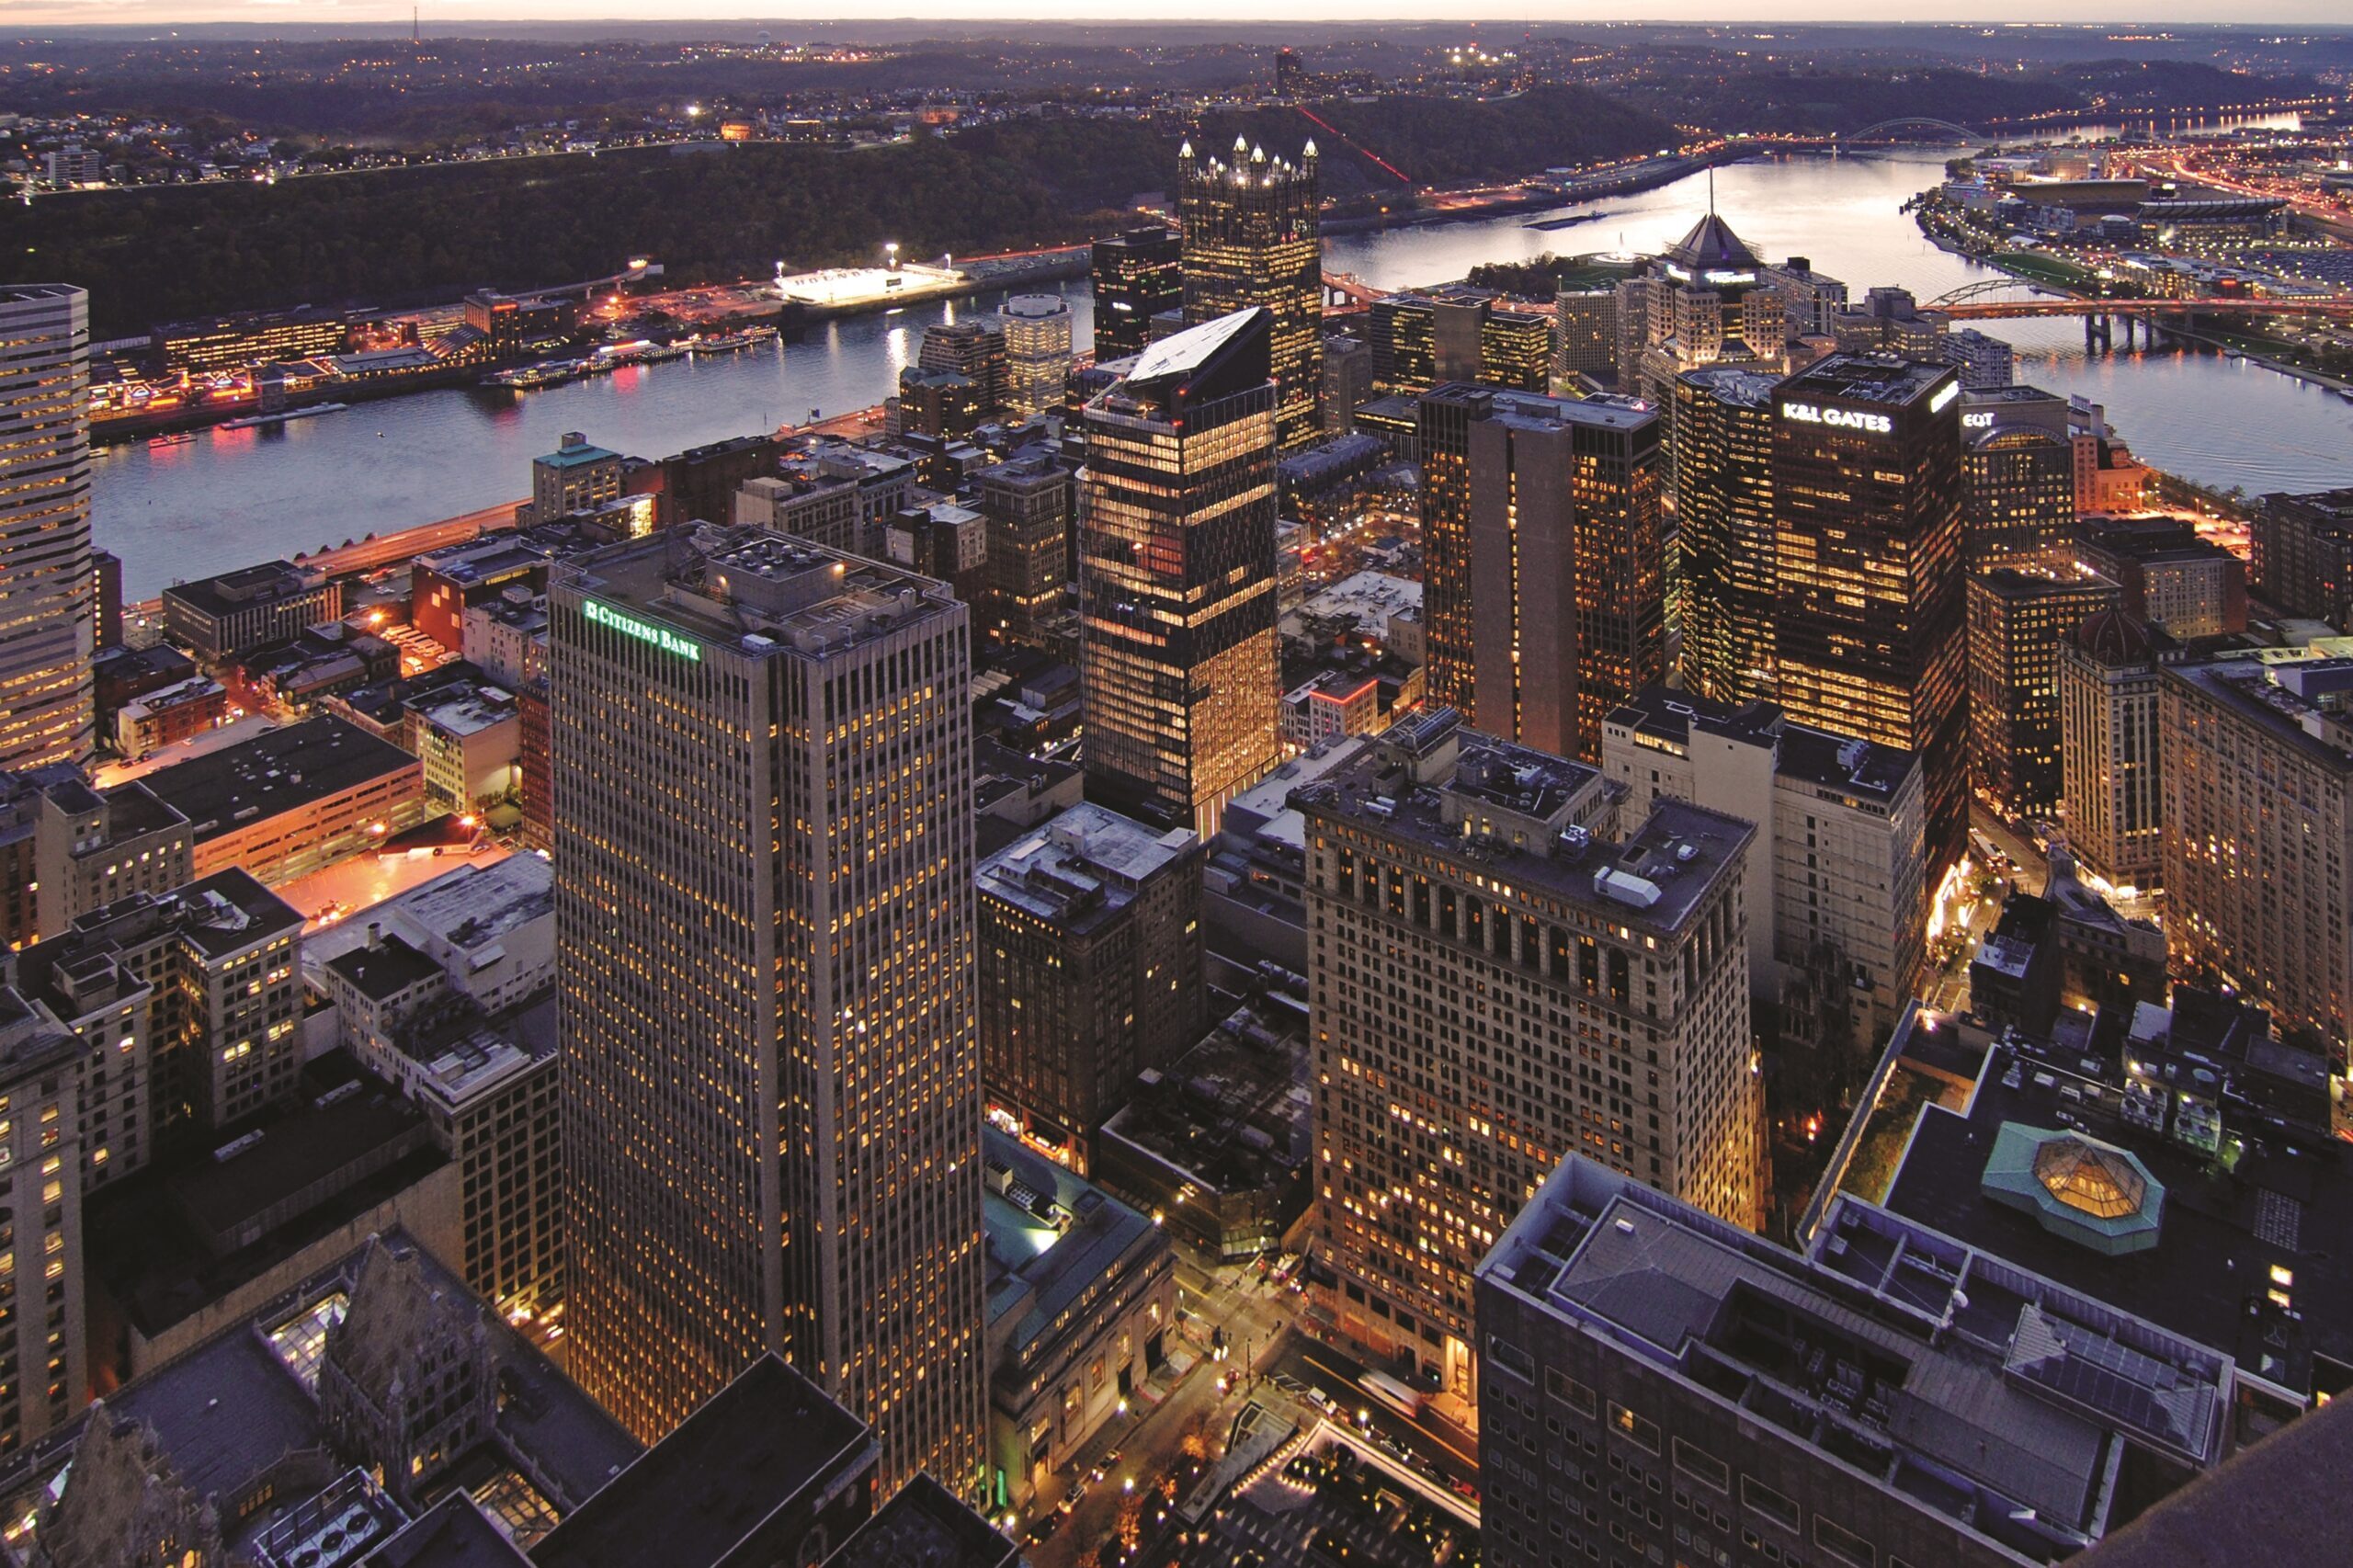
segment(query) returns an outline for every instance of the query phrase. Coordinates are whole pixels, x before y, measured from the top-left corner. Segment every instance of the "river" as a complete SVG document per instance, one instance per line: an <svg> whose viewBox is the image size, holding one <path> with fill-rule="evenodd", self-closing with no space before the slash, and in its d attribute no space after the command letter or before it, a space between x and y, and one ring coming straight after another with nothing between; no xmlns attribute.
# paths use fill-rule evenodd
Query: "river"
<svg viewBox="0 0 2353 1568"><path fill-rule="evenodd" d="M799 341L730 357L642 367L529 394L459 388L371 403L268 430L208 431L181 445L109 448L97 457L93 519L98 542L123 557L127 597L146 598L171 582L490 506L528 493L529 460L574 429L602 445L651 457L807 417L873 405L891 392L928 324L998 304L1000 294L827 323ZM2313 489L2353 483L2353 404L2278 373L2199 351L2086 356L2079 324L2070 321L1986 324L2019 347L2019 380L2103 403L2120 433L2142 459L2216 488ZM1873 284L1902 284L1924 300L1993 273L1928 244L1900 204L1937 177L1944 152L1763 158L1714 171L1714 201L1736 231L1770 261L1800 254L1860 295ZM1710 199L1704 173L1656 189L1542 213L1333 237L1325 264L1387 289L1456 279L1477 263L1558 251L1657 250L1687 230ZM1063 284L1082 347L1091 339L1091 307L1083 280ZM1557 231L1527 225L1583 210L1602 217Z"/></svg>

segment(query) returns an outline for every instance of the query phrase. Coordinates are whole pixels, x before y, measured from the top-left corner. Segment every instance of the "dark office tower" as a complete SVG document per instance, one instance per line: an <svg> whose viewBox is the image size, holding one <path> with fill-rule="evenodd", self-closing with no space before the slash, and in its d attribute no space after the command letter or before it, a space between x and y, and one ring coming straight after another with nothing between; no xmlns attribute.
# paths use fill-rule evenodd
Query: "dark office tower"
<svg viewBox="0 0 2353 1568"><path fill-rule="evenodd" d="M1381 394L1413 394L1448 381L1477 382L1500 388L1542 393L1548 387L1553 322L1541 313L1499 308L1494 295L1480 290L1458 287L1388 297L1373 301L1367 323L1367 339L1371 346L1373 388Z"/></svg>
<svg viewBox="0 0 2353 1568"><path fill-rule="evenodd" d="M2008 386L1962 392L1965 569L1973 574L2009 566L2031 573L2061 572L2072 563L2071 541L2075 521L2075 450L2067 400L2031 387Z"/></svg>
<svg viewBox="0 0 2353 1568"><path fill-rule="evenodd" d="M1665 675L1665 597L1660 521L1660 421L1654 412L1619 399L1566 400L1459 383L1440 386L1420 399L1418 437L1424 467L1425 619L1429 702L1456 708L1480 731L1563 756L1597 759L1603 720L1610 709Z"/></svg>
<svg viewBox="0 0 2353 1568"><path fill-rule="evenodd" d="M1174 229L1148 226L1095 242L1092 251L1092 281L1094 300L1094 355L1098 364L1140 354L1149 341L1148 324L1158 312L1183 308L1182 242Z"/></svg>
<svg viewBox="0 0 2353 1568"><path fill-rule="evenodd" d="M2055 578L2003 568L1968 578L1966 618L1971 782L1974 794L2008 820L2052 815L2059 809L2063 785L2061 700L2058 683L2061 645L2086 618L2119 605L2118 585L2092 574Z"/></svg>
<svg viewBox="0 0 2353 1568"><path fill-rule="evenodd" d="M95 744L93 567L89 512L90 468L85 396L87 379L87 295L72 285L0 286L0 770L86 759Z"/></svg>
<svg viewBox="0 0 2353 1568"><path fill-rule="evenodd" d="M1674 475L1684 594L1680 665L1686 687L1728 703L1776 698L1774 665L1777 568L1771 481L1773 397L1779 377L1751 369L1719 366L1686 372L1676 382L1673 410L1675 447L1688 457Z"/></svg>
<svg viewBox="0 0 2353 1568"><path fill-rule="evenodd" d="M756 527L703 528L608 547L556 570L550 591L558 987L570 1279L565 1318L572 1375L641 1439L657 1439L765 1351L779 1352L877 1430L886 1488L926 1470L963 1494L978 1494L984 1444L983 1294L967 611L936 582Z"/></svg>
<svg viewBox="0 0 2353 1568"><path fill-rule="evenodd" d="M917 358L920 370L961 375L973 384L982 418L988 418L1006 408L1010 389L1009 358L1005 329L995 318L980 317L926 326Z"/></svg>
<svg viewBox="0 0 2353 1568"><path fill-rule="evenodd" d="M1925 835L1931 886L1963 854L1967 830L1960 391L1952 368L1878 356L1835 355L1782 381L1775 395L1772 478L1778 551L1776 663L1779 700L1792 721L1919 754L1927 783Z"/></svg>
<svg viewBox="0 0 2353 1568"><path fill-rule="evenodd" d="M1258 780L1278 760L1275 387L1268 373L1273 312L1253 308L1201 324L1152 345L1124 380L1086 407L1087 464L1081 480L1080 579L1086 764L1089 794L1132 817L1214 836L1226 800Z"/></svg>
<svg viewBox="0 0 2353 1568"><path fill-rule="evenodd" d="M990 635L998 641L1042 647L1047 626L1062 609L1068 572L1068 541L1075 485L1072 470L1057 458L1028 456L980 471L978 494L987 543Z"/></svg>
<svg viewBox="0 0 2353 1568"><path fill-rule="evenodd" d="M1304 65L1293 50L1285 45L1277 54L1274 71L1274 89L1277 97L1288 97L1302 92L1304 83Z"/></svg>
<svg viewBox="0 0 2353 1568"><path fill-rule="evenodd" d="M1188 324L1202 324L1256 306L1271 315L1269 356L1277 389L1278 445L1286 449L1317 439L1321 385L1322 289L1319 161L1313 142L1307 142L1298 165L1275 157L1236 137L1231 166L1218 159L1198 160L1188 141L1179 149L1179 210L1183 232L1184 312Z"/></svg>
<svg viewBox="0 0 2353 1568"><path fill-rule="evenodd" d="M123 597L121 560L109 551L93 549L92 555L96 647L103 650L123 646Z"/></svg>

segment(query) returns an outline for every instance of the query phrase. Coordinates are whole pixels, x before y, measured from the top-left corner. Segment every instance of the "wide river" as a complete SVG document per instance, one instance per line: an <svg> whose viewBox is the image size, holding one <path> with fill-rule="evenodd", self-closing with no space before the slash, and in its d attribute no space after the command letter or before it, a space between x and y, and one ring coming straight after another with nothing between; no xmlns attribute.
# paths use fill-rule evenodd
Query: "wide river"
<svg viewBox="0 0 2353 1568"><path fill-rule="evenodd" d="M983 296L826 324L798 342L722 358L649 366L529 394L457 388L359 405L272 430L208 431L188 444L110 448L97 458L94 506L97 540L124 559L127 597L148 598L171 582L494 506L528 493L529 460L574 429L612 449L654 457L743 433L879 403L914 357L925 325L961 312L993 309L1002 296ZM2143 459L2217 488L2310 489L2353 483L2353 404L2278 373L2198 351L2086 356L2079 324L2068 321L1990 324L2020 349L2019 380L2103 403L2120 434ZM1925 301L1991 273L1927 244L1900 204L1937 177L1943 152L1763 159L1716 171L1717 208L1770 261L1800 254L1860 295L1873 284L1902 284ZM1333 237L1325 265L1389 289L1455 279L1482 261L1613 249L1652 254L1678 236L1706 208L1704 174L1651 191L1540 214ZM1082 346L1091 334L1091 308L1083 281L1067 284ZM1600 212L1596 220L1552 231L1528 225L1582 210Z"/></svg>

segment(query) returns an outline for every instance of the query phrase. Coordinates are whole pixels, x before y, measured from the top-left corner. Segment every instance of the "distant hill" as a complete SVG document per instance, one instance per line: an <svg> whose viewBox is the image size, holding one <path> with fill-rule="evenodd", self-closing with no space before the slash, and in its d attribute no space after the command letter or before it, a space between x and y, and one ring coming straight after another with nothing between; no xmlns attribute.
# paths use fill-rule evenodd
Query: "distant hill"
<svg viewBox="0 0 2353 1568"><path fill-rule="evenodd" d="M980 252L1087 237L1111 228L1129 196L1170 186L1182 124L1045 117L854 152L754 142L541 157L289 178L273 185L222 183L85 193L0 207L0 234L19 274L77 282L92 290L94 333L101 338L139 333L156 322L224 311L297 304L408 304L479 286L540 287L613 272L632 253L659 257L673 281L697 281L766 272L779 258L801 267L865 259L893 239L909 257ZM1676 139L1664 121L1585 89L1555 86L1491 102L1412 97L1316 105L1315 114L1422 183L1509 177L1557 165L1653 150ZM1328 193L1343 199L1402 187L1295 109L1219 116L1191 130L1209 145L1228 146L1237 132L1293 157L1311 133L1319 139Z"/></svg>

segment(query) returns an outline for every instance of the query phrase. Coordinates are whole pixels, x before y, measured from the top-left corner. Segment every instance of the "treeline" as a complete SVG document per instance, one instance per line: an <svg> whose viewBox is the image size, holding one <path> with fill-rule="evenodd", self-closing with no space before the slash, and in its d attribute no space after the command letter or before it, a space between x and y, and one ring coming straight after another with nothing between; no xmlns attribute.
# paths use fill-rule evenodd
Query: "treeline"
<svg viewBox="0 0 2353 1568"><path fill-rule="evenodd" d="M610 274L634 254L659 258L674 283L740 278L784 262L798 267L871 260L890 240L909 258L1020 247L1108 232L1129 195L1169 187L1181 126L1071 118L1017 122L858 152L760 143L631 150L288 178L273 185L224 183L53 196L0 208L0 234L22 276L77 283L90 289L96 336L136 335L158 322L220 312L300 304L400 306L449 298L472 288L526 289ZM1404 98L1318 108L1331 123L1423 181L1506 176L1553 165L1648 149L1672 137L1659 122L1587 91L1557 87L1496 104ZM1389 178L1290 109L1216 119L1194 132L1230 144L1236 131L1292 156L1310 133L1324 136L1327 189L1342 198Z"/></svg>

